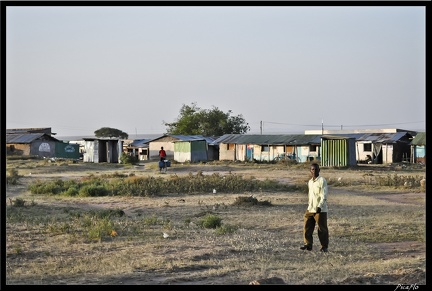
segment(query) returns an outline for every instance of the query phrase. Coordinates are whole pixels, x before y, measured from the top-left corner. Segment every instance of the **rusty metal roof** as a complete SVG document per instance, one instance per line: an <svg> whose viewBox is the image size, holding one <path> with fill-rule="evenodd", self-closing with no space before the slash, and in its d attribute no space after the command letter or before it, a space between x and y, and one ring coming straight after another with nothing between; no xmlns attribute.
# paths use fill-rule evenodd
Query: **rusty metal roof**
<svg viewBox="0 0 432 291"><path fill-rule="evenodd" d="M414 138L412 139L411 144L414 145L425 146L426 144L426 132L418 132Z"/></svg>
<svg viewBox="0 0 432 291"><path fill-rule="evenodd" d="M35 140L43 138L43 139L47 140L51 140L58 141L57 139L51 136L44 133L20 133L22 134L16 133L12 133L8 134L7 132L6 137L6 144L26 144L31 143Z"/></svg>
<svg viewBox="0 0 432 291"><path fill-rule="evenodd" d="M268 145L301 145L320 144L321 140L321 135L302 135L304 134L296 135L264 135L232 134L225 134L219 138L214 141L215 144L223 143L240 144L245 144Z"/></svg>

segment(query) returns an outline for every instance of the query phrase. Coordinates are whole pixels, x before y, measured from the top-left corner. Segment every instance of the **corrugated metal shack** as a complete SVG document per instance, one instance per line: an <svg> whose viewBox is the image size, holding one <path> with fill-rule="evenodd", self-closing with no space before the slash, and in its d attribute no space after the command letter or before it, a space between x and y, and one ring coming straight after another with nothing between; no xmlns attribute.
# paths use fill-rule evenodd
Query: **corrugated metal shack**
<svg viewBox="0 0 432 291"><path fill-rule="evenodd" d="M55 144L59 141L50 135L43 133L7 133L6 138L7 154L16 155L30 156L31 155L50 158L55 156Z"/></svg>
<svg viewBox="0 0 432 291"><path fill-rule="evenodd" d="M158 159L159 151L162 146L167 154L167 159L173 159L180 162L178 159L185 161L189 160L189 158L202 161L207 160L212 160L217 159L218 153L218 146L214 144L214 138L209 137L205 137L201 135L164 135L149 142L149 153L151 159ZM196 147L189 146L183 145L178 148L185 152L180 152L176 154L175 149L175 143L182 141L189 143L195 141L205 141L206 145L206 158L202 152L204 146L196 144ZM186 151L190 149L196 151L196 153Z"/></svg>
<svg viewBox="0 0 432 291"><path fill-rule="evenodd" d="M258 135L236 134L225 134L213 142L219 144L219 160L246 161L250 161L254 160L261 161L272 161L276 159L294 159L300 162L310 161L314 159L320 159L320 135Z"/></svg>
<svg viewBox="0 0 432 291"><path fill-rule="evenodd" d="M410 145L412 137L409 132L395 132L391 133L366 133L344 134L332 134L331 136L336 137L355 138L355 151L357 163L367 163L381 164L403 162L408 162L410 158ZM338 154L344 154L343 152Z"/></svg>
<svg viewBox="0 0 432 291"><path fill-rule="evenodd" d="M208 149L214 146L208 146L213 144L214 140L215 139L207 137L199 136L181 136L181 139L177 141L174 141L174 160L178 162L204 162L210 160L214 160L213 151Z"/></svg>
<svg viewBox="0 0 432 291"><path fill-rule="evenodd" d="M102 163L100 162L117 163L121 163L120 157L123 147L123 142L117 138L84 138L84 148L83 161L85 162Z"/></svg>
<svg viewBox="0 0 432 291"><path fill-rule="evenodd" d="M58 140L45 133L6 133L6 149L8 155L35 156L44 157L48 158L55 157L55 145Z"/></svg>
<svg viewBox="0 0 432 291"><path fill-rule="evenodd" d="M413 163L420 163L425 165L426 163L426 132L418 132L412 140L410 144L411 144L411 158L410 162Z"/></svg>
<svg viewBox="0 0 432 291"><path fill-rule="evenodd" d="M148 160L149 158L149 141L152 139L138 139L130 142L126 145L124 140L123 147L123 151L132 156L134 156L139 160Z"/></svg>
<svg viewBox="0 0 432 291"><path fill-rule="evenodd" d="M6 133L6 147L8 155L35 156L43 158L56 158L79 159L79 145L65 143L60 141L48 134L44 133Z"/></svg>
<svg viewBox="0 0 432 291"><path fill-rule="evenodd" d="M321 141L321 166L334 167L338 167L353 166L357 164L356 158L355 145L356 143L355 138L351 137L337 136L327 135L323 135Z"/></svg>
<svg viewBox="0 0 432 291"><path fill-rule="evenodd" d="M410 158L410 154L412 135L407 132L397 132L395 133L368 133L363 135L357 139L357 150L361 158L361 154L366 154L366 152L372 155L372 163L379 164L409 162Z"/></svg>

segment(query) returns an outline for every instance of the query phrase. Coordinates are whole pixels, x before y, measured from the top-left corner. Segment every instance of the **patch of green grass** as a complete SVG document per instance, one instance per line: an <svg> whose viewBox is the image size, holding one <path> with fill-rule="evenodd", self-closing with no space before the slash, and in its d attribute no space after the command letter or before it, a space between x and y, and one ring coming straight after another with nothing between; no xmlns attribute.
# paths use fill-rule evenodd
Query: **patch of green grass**
<svg viewBox="0 0 432 291"><path fill-rule="evenodd" d="M219 217L215 215L211 214L208 214L202 218L199 222L199 225L203 227L204 228L209 228L216 229L217 227L221 227L222 223L222 219Z"/></svg>

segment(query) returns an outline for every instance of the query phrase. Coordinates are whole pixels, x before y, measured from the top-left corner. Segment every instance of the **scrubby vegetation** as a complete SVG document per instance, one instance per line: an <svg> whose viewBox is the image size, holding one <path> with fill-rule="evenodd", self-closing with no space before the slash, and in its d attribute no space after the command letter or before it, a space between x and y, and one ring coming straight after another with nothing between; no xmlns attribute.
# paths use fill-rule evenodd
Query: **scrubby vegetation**
<svg viewBox="0 0 432 291"><path fill-rule="evenodd" d="M18 179L19 181L20 176L17 169L9 169L7 170L6 183L9 185L14 185L18 184Z"/></svg>
<svg viewBox="0 0 432 291"><path fill-rule="evenodd" d="M58 178L48 181L37 181L28 186L29 191L34 194L43 194L88 197L103 196L151 196L169 193L184 194L207 193L212 191L216 187L220 193L231 193L253 191L296 191L301 190L301 186L283 184L269 179L262 181L252 178L246 179L241 176L233 174L227 175L221 175L217 173L210 175L204 175L200 170L197 174L189 173L189 175L184 177L180 177L175 174L171 175L170 179L165 179L161 177L145 177L129 176L114 174L112 176L102 175L100 176L90 175L79 180L63 180Z"/></svg>
<svg viewBox="0 0 432 291"><path fill-rule="evenodd" d="M253 177L249 178L245 178L235 174L223 175L216 173L209 175L204 175L200 170L195 174L190 172L188 176L180 177L175 174L171 175L170 179L165 179L161 177L138 177L134 175L129 176L124 174L115 173L111 175L103 175L97 176L92 174L84 178L77 180L64 180L59 178L48 181L37 181L29 185L28 190L34 194L42 194L85 197L108 196L151 196L169 193L184 194L209 193L212 189L217 188L219 193L236 193L260 191L281 191L286 192L303 191L307 191L307 187L304 183L295 185L291 185L270 179L258 180ZM421 176L408 176L393 174L389 174L385 177L377 176L372 179L356 180L357 181L328 179L328 184L334 186L352 186L361 184L372 186L380 186L398 188L417 188L424 192L426 185L426 180ZM16 183L18 175L15 174L9 178Z"/></svg>
<svg viewBox="0 0 432 291"><path fill-rule="evenodd" d="M57 162L17 163L8 166L9 175L17 177L17 183L8 185L7 194L15 193L6 200L6 285L96 284L100 285L125 284L246 284L259 278L280 277L289 285L378 284L394 285L406 283L425 284L426 260L419 248L426 245L426 213L422 195L410 196L403 203L381 199L382 193L391 196L396 193L420 192L425 183L423 173L374 168L358 169L322 169L331 189L329 196L331 241L328 255L319 253L319 245L310 252L301 252L303 215L307 202L307 165L292 164L218 163L201 164L197 166L175 164L170 174L160 174L157 168L147 164L145 170L123 165L106 165L68 164ZM324 267L314 276L310 276L311 263ZM398 243L405 243L410 247L402 249ZM385 251L382 244L390 244L389 251Z"/></svg>

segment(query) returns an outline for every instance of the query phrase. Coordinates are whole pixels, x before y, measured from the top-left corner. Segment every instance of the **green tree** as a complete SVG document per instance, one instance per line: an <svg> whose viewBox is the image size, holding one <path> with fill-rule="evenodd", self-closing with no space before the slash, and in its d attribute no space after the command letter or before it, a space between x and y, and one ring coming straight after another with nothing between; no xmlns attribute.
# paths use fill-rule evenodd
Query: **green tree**
<svg viewBox="0 0 432 291"><path fill-rule="evenodd" d="M123 139L128 139L128 134L118 129L107 127L102 127L94 132L95 136L98 137L111 137Z"/></svg>
<svg viewBox="0 0 432 291"><path fill-rule="evenodd" d="M231 116L232 112L231 110L225 113L216 107L207 110L199 108L196 103L192 103L190 106L184 104L180 110L180 114L175 122L171 123L164 122L165 126L167 126L167 133L170 134L193 135L214 136L221 136L225 134L242 134L249 131L250 127L241 114L236 116Z"/></svg>

